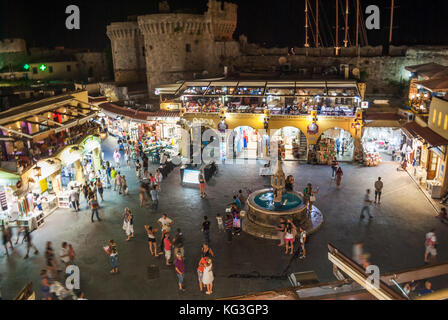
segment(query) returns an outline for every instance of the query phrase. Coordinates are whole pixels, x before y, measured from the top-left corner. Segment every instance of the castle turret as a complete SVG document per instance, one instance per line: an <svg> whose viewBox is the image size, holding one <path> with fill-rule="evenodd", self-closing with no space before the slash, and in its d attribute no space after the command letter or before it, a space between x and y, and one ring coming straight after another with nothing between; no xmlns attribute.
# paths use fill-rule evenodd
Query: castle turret
<svg viewBox="0 0 448 320"><path fill-rule="evenodd" d="M113 23L107 27L107 34L111 42L115 82L133 82L144 81L146 78L146 67L144 42L136 21L130 21L126 22Z"/></svg>
<svg viewBox="0 0 448 320"><path fill-rule="evenodd" d="M208 5L208 9L205 15L211 22L213 36L216 41L228 41L232 40L237 24L237 5L233 3L223 2L216 0L209 0Z"/></svg>
<svg viewBox="0 0 448 320"><path fill-rule="evenodd" d="M138 17L138 25L144 37L146 53L147 78L149 93L153 94L155 86L166 83L174 82L181 79L192 78L194 74L199 74L205 70L210 71L216 64L216 59L213 48L214 41L212 31L211 22L202 15L188 14L153 14Z"/></svg>

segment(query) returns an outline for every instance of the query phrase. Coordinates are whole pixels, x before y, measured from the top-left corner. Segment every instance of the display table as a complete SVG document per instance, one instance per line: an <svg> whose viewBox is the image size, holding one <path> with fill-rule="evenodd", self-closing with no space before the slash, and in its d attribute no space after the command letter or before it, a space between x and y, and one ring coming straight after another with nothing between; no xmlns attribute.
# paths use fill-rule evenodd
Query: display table
<svg viewBox="0 0 448 320"><path fill-rule="evenodd" d="M68 191L63 191L59 193L57 197L58 201L58 207L61 208L70 208L70 201L69 196L70 198L70 191L66 190Z"/></svg>
<svg viewBox="0 0 448 320"><path fill-rule="evenodd" d="M30 231L31 231L40 227L44 224L45 220L45 215L43 211L34 211L36 212L31 212L25 216L19 216L19 217L16 222L18 228L19 227L29 227Z"/></svg>
<svg viewBox="0 0 448 320"><path fill-rule="evenodd" d="M42 209L46 217L47 216L49 215L58 208L58 200L56 196L51 194L43 197L42 198L41 202L42 204Z"/></svg>
<svg viewBox="0 0 448 320"><path fill-rule="evenodd" d="M425 185L426 183L427 171L422 167L419 166L414 168L414 177L419 184L421 185Z"/></svg>
<svg viewBox="0 0 448 320"><path fill-rule="evenodd" d="M428 180L427 183L427 189L432 198L441 198L442 196L442 185L440 181L436 180Z"/></svg>

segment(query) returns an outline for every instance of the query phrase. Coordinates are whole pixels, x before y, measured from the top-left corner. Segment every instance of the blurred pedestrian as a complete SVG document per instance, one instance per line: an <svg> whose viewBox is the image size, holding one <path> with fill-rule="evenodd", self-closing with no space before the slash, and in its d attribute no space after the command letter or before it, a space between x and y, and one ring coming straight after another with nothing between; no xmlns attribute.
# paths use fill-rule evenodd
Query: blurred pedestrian
<svg viewBox="0 0 448 320"><path fill-rule="evenodd" d="M74 262L75 256L75 252L72 246L72 244L68 244L68 252L70 260L70 264L73 264Z"/></svg>
<svg viewBox="0 0 448 320"><path fill-rule="evenodd" d="M338 189L340 189L341 185L342 178L343 174L342 168L340 167L339 166L336 172L336 184Z"/></svg>
<svg viewBox="0 0 448 320"><path fill-rule="evenodd" d="M24 230L24 240L26 241L27 245L27 252L24 258L25 259L27 259L29 256L29 252L32 247L34 250L34 254L38 254L39 252L32 242L32 241L30 229L27 225Z"/></svg>
<svg viewBox="0 0 448 320"><path fill-rule="evenodd" d="M210 241L210 223L207 216L204 216L204 221L203 221L201 230L202 230L204 238L204 242L208 244Z"/></svg>
<svg viewBox="0 0 448 320"><path fill-rule="evenodd" d="M74 208L75 212L78 212L79 210L79 194L78 190L71 186L71 189L69 195L69 199L71 203L73 208Z"/></svg>
<svg viewBox="0 0 448 320"><path fill-rule="evenodd" d="M65 265L66 266L68 266L70 262L70 258L68 245L67 242L63 242L61 247L59 256L61 260Z"/></svg>
<svg viewBox="0 0 448 320"><path fill-rule="evenodd" d="M286 220L282 217L280 217L280 222L277 226L276 228L277 230L277 237L279 238L280 242L278 245L279 246L284 246L285 244L284 235L286 227Z"/></svg>
<svg viewBox="0 0 448 320"><path fill-rule="evenodd" d="M429 263L431 259L435 259L437 255L437 251L436 246L438 242L437 241L436 235L435 233L435 229L432 229L431 231L426 234L425 241L425 250L424 261L425 263Z"/></svg>
<svg viewBox="0 0 448 320"><path fill-rule="evenodd" d="M42 269L40 273L41 281L41 287L42 300L51 300L50 285L49 276L48 278L47 270L43 269Z"/></svg>
<svg viewBox="0 0 448 320"><path fill-rule="evenodd" d="M205 188L205 180L203 175L201 171L201 173L199 175L200 190L200 194L201 198L205 198L206 197Z"/></svg>
<svg viewBox="0 0 448 320"><path fill-rule="evenodd" d="M223 219L219 213L216 216L217 223L218 227L218 231L220 232L225 230L224 229Z"/></svg>
<svg viewBox="0 0 448 320"><path fill-rule="evenodd" d="M307 238L307 234L305 230L301 225L299 228L299 239L301 247L301 254L300 259L302 259L306 258L306 250L305 245Z"/></svg>
<svg viewBox="0 0 448 320"><path fill-rule="evenodd" d="M176 256L179 252L183 258L185 253L184 250L184 239L182 231L178 228L175 236L173 239L174 253Z"/></svg>
<svg viewBox="0 0 448 320"><path fill-rule="evenodd" d="M233 220L232 215L228 214L227 215L225 221L225 229L227 236L227 241L229 244L232 240L232 236L233 234L232 232L233 224Z"/></svg>
<svg viewBox="0 0 448 320"><path fill-rule="evenodd" d="M11 240L12 236L10 227L8 226L3 226L2 229L2 237L3 243L5 250L7 256L9 256L7 245L9 242L11 250L15 249L14 248Z"/></svg>
<svg viewBox="0 0 448 320"><path fill-rule="evenodd" d="M158 208L158 193L157 188L155 185L150 188L152 188L150 192L152 203L152 209L157 210Z"/></svg>
<svg viewBox="0 0 448 320"><path fill-rule="evenodd" d="M367 214L369 217L369 219L372 219L373 217L370 213L370 206L372 202L372 200L370 200L370 189L367 189L364 197L363 206L361 212L360 219L363 219L364 217L364 213L367 212Z"/></svg>

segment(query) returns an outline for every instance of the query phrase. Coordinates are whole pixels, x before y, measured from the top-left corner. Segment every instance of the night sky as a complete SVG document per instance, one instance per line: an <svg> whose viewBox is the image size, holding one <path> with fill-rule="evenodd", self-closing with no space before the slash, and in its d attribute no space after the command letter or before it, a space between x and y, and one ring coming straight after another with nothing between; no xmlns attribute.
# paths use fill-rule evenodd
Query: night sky
<svg viewBox="0 0 448 320"><path fill-rule="evenodd" d="M25 38L29 47L39 46L46 47L63 46L71 48L87 48L101 51L109 42L105 34L107 23L126 20L126 16L157 13L157 0L68 0L52 1L0 0L0 38L10 38L14 37ZM251 42L262 44L269 47L276 46L304 46L304 0L231 0L238 5L238 26L234 36L236 40L240 34L245 34ZM393 45L415 44L448 45L448 0L396 0L394 37ZM387 42L390 13L390 0L360 0L362 13L368 5L375 4L381 8L381 30L367 31L369 45L378 45ZM333 46L335 18L335 0L320 0L321 6L319 11L322 39L327 46ZM81 9L81 30L65 30L65 7L70 4L77 4ZM171 10L189 9L197 13L203 13L206 9L207 0L169 0ZM353 39L355 12L354 8L355 0L349 0L350 8L349 20L352 22L351 39ZM316 0L310 0L313 11ZM343 21L342 14L339 19L342 27ZM346 0L339 0L344 6ZM343 30L338 37L343 38Z"/></svg>

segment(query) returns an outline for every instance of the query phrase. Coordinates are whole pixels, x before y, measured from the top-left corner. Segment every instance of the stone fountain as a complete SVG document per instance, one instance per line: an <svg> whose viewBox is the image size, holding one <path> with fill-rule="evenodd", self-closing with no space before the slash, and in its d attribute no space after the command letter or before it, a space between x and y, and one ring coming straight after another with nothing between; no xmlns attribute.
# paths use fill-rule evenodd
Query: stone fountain
<svg viewBox="0 0 448 320"><path fill-rule="evenodd" d="M320 227L323 222L323 215L314 205L310 214L307 213L307 209L304 203L302 194L294 191L285 191L285 175L282 168L281 162L277 160L277 168L275 173L271 178L271 187L253 192L247 199L248 209L247 215L243 220L242 227L244 231L254 236L271 239L278 239L276 227L279 223L281 217L292 220L297 227L301 226L310 234L314 232Z"/></svg>

